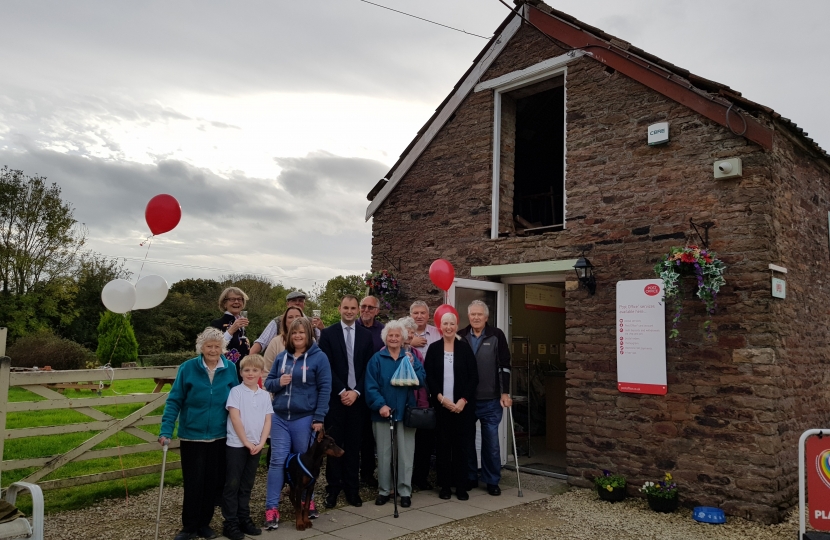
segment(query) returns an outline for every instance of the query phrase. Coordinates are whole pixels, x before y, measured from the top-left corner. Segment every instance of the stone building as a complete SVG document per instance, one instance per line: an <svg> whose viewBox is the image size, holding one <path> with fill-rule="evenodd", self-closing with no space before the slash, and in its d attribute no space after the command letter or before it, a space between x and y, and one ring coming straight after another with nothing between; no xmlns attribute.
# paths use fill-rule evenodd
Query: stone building
<svg viewBox="0 0 830 540"><path fill-rule="evenodd" d="M433 260L444 257L455 265L457 280L449 296L464 314L471 298L482 298L492 307L491 322L504 329L512 343L517 404L521 451L532 450L521 462L586 487L602 468L626 474L631 495L642 482L671 471L682 487L682 504L721 506L729 514L775 523L797 502L797 441L802 429L827 426L830 415L826 275L829 252L830 156L791 121L726 86L691 73L535 0L517 0L519 12L511 14L384 179L372 191L366 217L373 220L372 269L395 268L406 300L425 299L437 307L443 296L429 281L427 269ZM699 302L687 301L680 339L666 342L667 395L624 394L617 389L615 334L616 282L655 277L652 266L673 247L708 240L709 247L728 265L709 336L702 328L707 315ZM582 254L595 266L596 294L580 287L572 266ZM786 299L771 297L770 263L788 269ZM716 163L739 157L741 176L715 179ZM648 145L649 125L668 123L668 143Z"/></svg>

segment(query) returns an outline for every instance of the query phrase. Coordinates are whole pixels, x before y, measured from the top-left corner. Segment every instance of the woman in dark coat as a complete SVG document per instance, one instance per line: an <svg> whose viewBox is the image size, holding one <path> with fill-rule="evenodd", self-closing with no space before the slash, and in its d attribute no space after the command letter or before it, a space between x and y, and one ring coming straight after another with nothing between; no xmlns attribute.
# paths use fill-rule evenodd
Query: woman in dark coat
<svg viewBox="0 0 830 540"><path fill-rule="evenodd" d="M249 323L248 318L240 316L249 298L242 290L236 287L227 287L221 294L218 302L220 310L224 311L223 316L211 322L210 326L223 331L227 350L225 357L235 365L239 376L239 361L249 354L250 346L249 340L245 333L245 329Z"/></svg>
<svg viewBox="0 0 830 540"><path fill-rule="evenodd" d="M478 375L476 358L469 344L464 340L457 339L457 318L453 313L446 313L440 320L442 339L430 345L426 353L425 366L431 406L436 409L437 423L436 430L438 483L440 487L439 498L451 499L451 486L455 485L457 500L468 500L466 468L469 439L475 437L475 392L478 385Z"/></svg>

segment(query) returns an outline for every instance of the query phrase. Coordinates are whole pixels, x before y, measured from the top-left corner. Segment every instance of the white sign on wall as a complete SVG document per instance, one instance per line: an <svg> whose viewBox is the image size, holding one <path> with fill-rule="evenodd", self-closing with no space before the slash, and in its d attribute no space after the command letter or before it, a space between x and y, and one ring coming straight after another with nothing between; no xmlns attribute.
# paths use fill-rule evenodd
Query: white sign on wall
<svg viewBox="0 0 830 540"><path fill-rule="evenodd" d="M619 392L665 395L667 391L666 358L666 332L663 281L658 279L622 281L617 282L616 334L618 387Z"/></svg>
<svg viewBox="0 0 830 540"><path fill-rule="evenodd" d="M786 281L782 279L773 277L771 278L772 296L777 298L786 299Z"/></svg>

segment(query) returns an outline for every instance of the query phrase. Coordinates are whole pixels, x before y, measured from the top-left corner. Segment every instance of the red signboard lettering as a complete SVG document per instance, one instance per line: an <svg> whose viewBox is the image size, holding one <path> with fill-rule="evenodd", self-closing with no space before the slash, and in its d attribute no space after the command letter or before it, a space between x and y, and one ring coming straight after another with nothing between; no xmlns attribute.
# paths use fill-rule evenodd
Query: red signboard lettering
<svg viewBox="0 0 830 540"><path fill-rule="evenodd" d="M649 284L645 286L644 291L646 295L651 296L655 296L660 293L660 286L656 284Z"/></svg>
<svg viewBox="0 0 830 540"><path fill-rule="evenodd" d="M806 444L807 493L810 525L815 529L821 531L830 531L830 437L819 438L814 436L807 439Z"/></svg>

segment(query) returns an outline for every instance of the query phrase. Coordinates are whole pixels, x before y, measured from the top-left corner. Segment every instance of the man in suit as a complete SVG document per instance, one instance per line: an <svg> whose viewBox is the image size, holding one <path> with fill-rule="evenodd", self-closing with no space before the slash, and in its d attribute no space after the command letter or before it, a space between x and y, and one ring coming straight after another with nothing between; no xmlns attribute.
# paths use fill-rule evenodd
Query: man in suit
<svg viewBox="0 0 830 540"><path fill-rule="evenodd" d="M329 410L325 423L328 433L345 452L341 458L328 457L326 469L327 491L325 506L331 508L335 507L340 490L345 491L346 500L350 505L358 507L362 505L359 493L359 461L362 433L361 427L365 414L364 385L365 369L374 352L372 336L369 331L356 323L359 311L357 297L347 294L341 301L339 309L342 320L322 330L318 345L329 359L332 375L332 391Z"/></svg>

